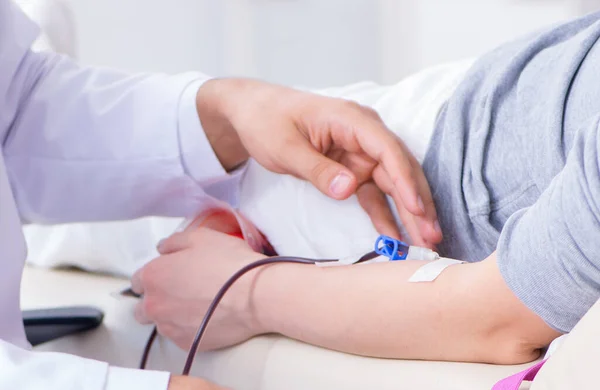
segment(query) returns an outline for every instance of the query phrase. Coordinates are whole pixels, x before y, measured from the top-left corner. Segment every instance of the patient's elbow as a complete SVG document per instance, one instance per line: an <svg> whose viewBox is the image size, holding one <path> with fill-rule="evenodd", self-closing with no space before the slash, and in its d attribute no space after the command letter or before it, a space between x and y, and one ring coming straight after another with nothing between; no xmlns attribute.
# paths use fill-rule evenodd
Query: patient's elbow
<svg viewBox="0 0 600 390"><path fill-rule="evenodd" d="M471 295L471 304L466 310L466 316L470 321L472 334L475 335L472 346L485 358L481 361L496 364L521 364L530 362L539 358L542 350L561 334L552 328L538 315L521 301L507 285L500 273L494 254L490 258L474 265L473 282L472 290L478 291L477 295Z"/></svg>
<svg viewBox="0 0 600 390"><path fill-rule="evenodd" d="M514 365L528 363L538 359L541 355L542 348L515 338L516 339L507 339L499 341L494 341L485 347L489 350L486 351L487 359L483 362L486 363L504 365Z"/></svg>
<svg viewBox="0 0 600 390"><path fill-rule="evenodd" d="M551 341L560 336L560 334L546 327L546 329L537 329L526 326L523 324L515 324L517 325L508 326L488 334L486 339L482 344L486 350L482 352L487 356L485 363L508 365L512 365L528 363L537 359L541 356L543 349L549 345Z"/></svg>

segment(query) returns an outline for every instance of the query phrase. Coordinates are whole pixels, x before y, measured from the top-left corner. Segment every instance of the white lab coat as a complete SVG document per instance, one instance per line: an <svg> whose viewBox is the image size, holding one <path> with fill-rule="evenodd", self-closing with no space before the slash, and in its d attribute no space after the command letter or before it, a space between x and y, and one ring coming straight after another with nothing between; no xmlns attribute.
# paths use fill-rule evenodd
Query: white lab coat
<svg viewBox="0 0 600 390"><path fill-rule="evenodd" d="M127 219L148 215L185 216L194 212L207 192L227 201L235 201L231 185L202 131L195 107L195 94L206 77L195 72L176 76L158 75L128 75L110 70L81 67L65 57L50 53L33 53L30 48L38 33L37 27L21 13L10 0L0 0L0 167L0 389L93 390L167 389L168 374L111 367L104 363L68 355L31 352L24 333L19 301L20 281L26 253L21 227L22 221L41 223Z"/></svg>

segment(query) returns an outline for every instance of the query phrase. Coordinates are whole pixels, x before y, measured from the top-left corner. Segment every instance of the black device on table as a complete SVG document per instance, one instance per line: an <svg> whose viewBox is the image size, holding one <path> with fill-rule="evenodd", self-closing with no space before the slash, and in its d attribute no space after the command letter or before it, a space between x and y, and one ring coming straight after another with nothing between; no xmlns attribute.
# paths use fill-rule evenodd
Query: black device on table
<svg viewBox="0 0 600 390"><path fill-rule="evenodd" d="M102 322L104 315L102 311L94 307L88 306L76 306L72 307L65 307L45 309L29 310L22 311L26 335L29 342L34 346L66 336L97 328Z"/></svg>

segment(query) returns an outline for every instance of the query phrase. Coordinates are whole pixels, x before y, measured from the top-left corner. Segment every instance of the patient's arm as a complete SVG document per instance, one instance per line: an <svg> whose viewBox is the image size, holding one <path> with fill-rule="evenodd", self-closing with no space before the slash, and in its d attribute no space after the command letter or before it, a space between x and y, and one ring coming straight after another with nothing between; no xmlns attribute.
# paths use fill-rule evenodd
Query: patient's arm
<svg viewBox="0 0 600 390"><path fill-rule="evenodd" d="M517 299L504 283L493 255L481 263L450 266L432 283L408 283L408 279L424 262L405 261L331 268L321 268L311 265L279 264L262 268L240 278L224 296L200 345L202 351L235 345L261 333L278 333L313 344L355 354L378 357L504 363L519 363L534 360L539 354L539 349L559 335ZM216 293L230 276L246 265L265 257L255 252L242 240L204 227L175 234L158 245L161 256L138 271L132 279L133 290L144 296L136 308L136 317L141 323L155 323L160 333L170 338L181 348L188 349L198 326Z"/></svg>
<svg viewBox="0 0 600 390"><path fill-rule="evenodd" d="M559 335L519 301L504 283L496 264L495 253L483 262L449 267L433 283L410 283L406 281L424 262L388 263L323 269L315 267L284 265L268 268L259 275L253 297L257 315L265 330L278 333L313 344L345 352L376 357L481 362L508 364L528 362L537 358L541 349Z"/></svg>

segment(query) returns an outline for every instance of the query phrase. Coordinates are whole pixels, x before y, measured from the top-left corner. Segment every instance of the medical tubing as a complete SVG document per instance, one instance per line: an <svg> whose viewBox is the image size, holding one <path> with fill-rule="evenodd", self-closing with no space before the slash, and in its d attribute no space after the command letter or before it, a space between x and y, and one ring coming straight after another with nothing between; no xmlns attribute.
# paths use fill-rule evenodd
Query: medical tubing
<svg viewBox="0 0 600 390"><path fill-rule="evenodd" d="M154 327L146 343L139 367L141 369L145 369L149 356L152 345L157 336L157 329L158 328Z"/></svg>
<svg viewBox="0 0 600 390"><path fill-rule="evenodd" d="M191 347L188 354L183 372L183 375L188 375L192 365L201 340L208 324L218 305L225 294L234 283L246 273L262 266L279 263L313 264L318 263L335 262L339 260L335 259L310 259L306 258L281 256L279 257L272 257L263 259L247 265L239 270L232 276L227 281L218 291L206 312L202 321L198 329ZM145 369L147 364L150 352L158 333L155 326L147 341L139 366L140 369ZM369 255L367 253L363 258Z"/></svg>
<svg viewBox="0 0 600 390"><path fill-rule="evenodd" d="M325 259L319 260L295 257L289 257L282 256L278 257L265 258L247 265L238 271L232 276L226 282L217 293L206 313L199 327L193 342L190 348L182 374L185 376L189 375L192 365L200 343L210 320L220 302L225 294L234 283L245 274L250 271L263 266L278 263L314 264L318 262L334 262L338 259Z"/></svg>
<svg viewBox="0 0 600 390"><path fill-rule="evenodd" d="M192 366L198 349L203 336L207 328L208 324L220 302L226 293L236 281L250 271L263 266L279 263L314 264L319 263L330 263L339 261L339 259L313 259L297 257L281 256L262 259L245 266L232 275L218 291L206 312L196 334L189 351L182 374L188 376ZM139 369L145 369L153 343L156 339L158 332L155 326L147 342L140 363ZM437 253L425 248L419 248L410 246L409 251L409 258L422 257L426 259L437 257ZM371 260L379 256L376 250L363 255L355 264Z"/></svg>
<svg viewBox="0 0 600 390"><path fill-rule="evenodd" d="M217 293L206 312L202 321L198 329L188 354L182 375L189 375L193 363L202 338L211 319L218 305L226 293L237 280L250 271L263 266L279 263L313 264L320 263L330 263L340 261L337 259L313 259L297 257L279 256L262 259L247 265L239 270L227 280ZM145 347L139 368L145 369L153 343L157 336L156 326L150 335ZM373 251L362 256L356 263L364 262L372 259L378 256L377 252Z"/></svg>

